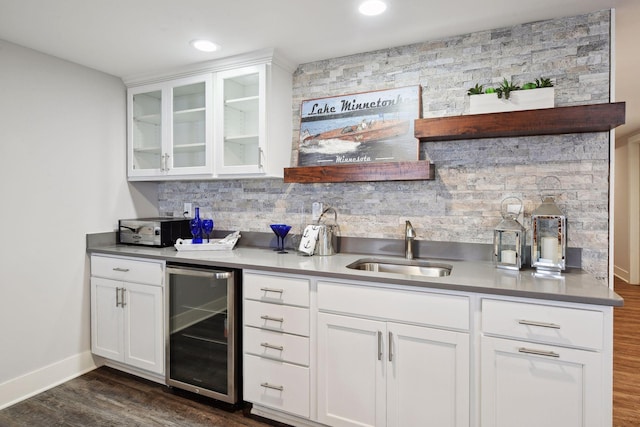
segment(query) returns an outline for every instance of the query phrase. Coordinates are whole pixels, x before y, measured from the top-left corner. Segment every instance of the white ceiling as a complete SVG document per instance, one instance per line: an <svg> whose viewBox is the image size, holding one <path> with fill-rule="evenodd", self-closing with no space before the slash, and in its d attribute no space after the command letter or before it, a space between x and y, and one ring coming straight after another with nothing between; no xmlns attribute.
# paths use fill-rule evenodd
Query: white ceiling
<svg viewBox="0 0 640 427"><path fill-rule="evenodd" d="M540 0L523 2L510 0L386 0L389 6L386 13L377 17L365 17L358 14L357 7L361 0L0 0L0 39L30 48L123 78L170 69L193 63L230 56L264 48L275 48L292 62L298 64L461 34L557 17L576 15L616 7L617 25L617 101L627 101L627 125L618 128L618 135L627 135L640 129L640 105L636 108L632 99L640 99L640 85L633 84L633 74L640 66L638 56L634 52L640 30L635 29L640 18L640 2L636 0ZM190 47L189 40L207 37L223 47L214 53L197 52Z"/></svg>

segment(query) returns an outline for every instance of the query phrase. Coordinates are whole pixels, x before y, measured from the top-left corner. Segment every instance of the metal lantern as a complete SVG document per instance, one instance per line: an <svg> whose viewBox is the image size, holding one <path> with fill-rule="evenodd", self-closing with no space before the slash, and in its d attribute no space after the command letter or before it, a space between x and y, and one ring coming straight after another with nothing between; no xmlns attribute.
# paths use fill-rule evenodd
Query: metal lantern
<svg viewBox="0 0 640 427"><path fill-rule="evenodd" d="M539 207L532 212L532 227L531 266L535 267L538 273L549 274L558 274L565 269L566 251L566 217L555 203L553 197L544 195L542 203Z"/></svg>
<svg viewBox="0 0 640 427"><path fill-rule="evenodd" d="M503 200L501 208L502 220L494 229L494 263L496 267L505 269L518 270L523 266L523 256L525 247L526 233L524 228L517 220L518 217L522 210L522 203L520 199L512 197Z"/></svg>

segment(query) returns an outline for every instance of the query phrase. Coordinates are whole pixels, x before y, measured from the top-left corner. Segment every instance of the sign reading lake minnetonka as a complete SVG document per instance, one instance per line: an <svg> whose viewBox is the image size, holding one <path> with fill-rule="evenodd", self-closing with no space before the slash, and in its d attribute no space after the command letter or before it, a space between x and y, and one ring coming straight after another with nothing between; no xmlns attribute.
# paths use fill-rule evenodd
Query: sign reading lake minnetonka
<svg viewBox="0 0 640 427"><path fill-rule="evenodd" d="M414 121L421 116L421 85L399 88L302 101L298 166L306 166L328 164L408 161L418 160L418 141L414 135Z"/></svg>

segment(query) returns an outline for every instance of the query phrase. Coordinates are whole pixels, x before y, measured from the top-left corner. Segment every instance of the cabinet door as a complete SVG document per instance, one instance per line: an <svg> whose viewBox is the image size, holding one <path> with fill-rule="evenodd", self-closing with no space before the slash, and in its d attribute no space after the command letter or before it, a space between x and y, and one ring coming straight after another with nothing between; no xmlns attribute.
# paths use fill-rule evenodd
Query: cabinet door
<svg viewBox="0 0 640 427"><path fill-rule="evenodd" d="M384 426L386 417L385 364L384 359L386 336L386 323L356 318L318 313L318 365L317 369L318 381L318 421L335 427L354 426Z"/></svg>
<svg viewBox="0 0 640 427"><path fill-rule="evenodd" d="M604 409L602 367L601 353L483 336L481 340L481 426L486 427L592 427L610 425L611 420L604 420Z"/></svg>
<svg viewBox="0 0 640 427"><path fill-rule="evenodd" d="M217 73L216 82L216 121L217 125L216 142L216 170L218 174L264 174L265 138L266 84L266 65L262 64Z"/></svg>
<svg viewBox="0 0 640 427"><path fill-rule="evenodd" d="M163 149L164 131L164 93L162 85L156 84L128 90L128 118L127 122L128 144L128 173L130 177L141 176L160 176L165 168L164 162L165 158Z"/></svg>
<svg viewBox="0 0 640 427"><path fill-rule="evenodd" d="M117 303L119 303L120 290L123 286L122 282L96 277L91 277L91 345L93 353L100 356L118 361L124 361L123 337L123 311Z"/></svg>
<svg viewBox="0 0 640 427"><path fill-rule="evenodd" d="M169 122L171 127L169 131L167 147L165 151L165 161L166 173L171 176L180 175L211 174L213 170L212 147L212 136L213 136L211 111L212 89L212 79L210 75L203 75L173 81L170 89L171 95L170 118Z"/></svg>
<svg viewBox="0 0 640 427"><path fill-rule="evenodd" d="M456 427L469 426L470 403L469 399L470 377L469 334L421 327L390 323L388 327L388 342L387 359L389 363L387 371L387 425L391 427L430 425L441 427Z"/></svg>
<svg viewBox="0 0 640 427"><path fill-rule="evenodd" d="M135 180L144 178L167 179L178 176L205 175L213 175L213 161L212 148L213 144L212 91L213 84L211 74L200 75L132 88L128 89L128 176Z"/></svg>
<svg viewBox="0 0 640 427"><path fill-rule="evenodd" d="M162 374L164 370L164 339L162 287L129 283L124 283L125 288L123 306L124 304L124 333L125 363L150 371Z"/></svg>

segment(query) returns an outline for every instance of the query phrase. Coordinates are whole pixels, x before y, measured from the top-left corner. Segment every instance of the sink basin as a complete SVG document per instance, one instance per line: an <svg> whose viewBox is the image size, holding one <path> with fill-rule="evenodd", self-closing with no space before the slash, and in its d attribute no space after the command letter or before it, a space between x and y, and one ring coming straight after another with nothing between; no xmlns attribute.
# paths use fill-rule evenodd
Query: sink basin
<svg viewBox="0 0 640 427"><path fill-rule="evenodd" d="M368 259L361 259L347 265L347 268L366 271L389 273L429 277L440 277L449 276L452 270L452 266L448 264L438 263L428 261L410 260L390 260Z"/></svg>

